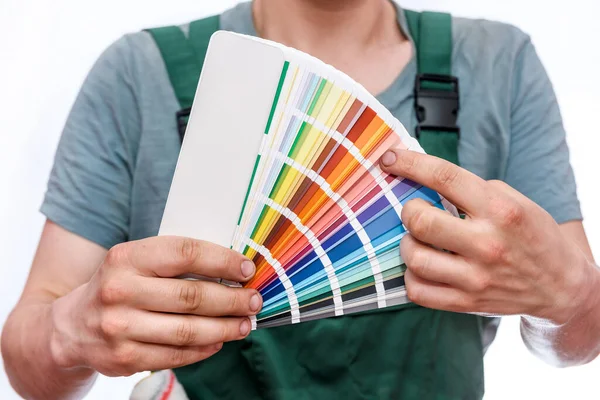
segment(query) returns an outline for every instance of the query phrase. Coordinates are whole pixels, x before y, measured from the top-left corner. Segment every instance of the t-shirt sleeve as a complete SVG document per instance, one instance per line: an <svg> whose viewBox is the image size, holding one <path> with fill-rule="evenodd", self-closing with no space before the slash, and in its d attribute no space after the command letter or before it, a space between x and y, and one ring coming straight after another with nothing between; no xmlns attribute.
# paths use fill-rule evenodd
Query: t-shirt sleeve
<svg viewBox="0 0 600 400"><path fill-rule="evenodd" d="M130 198L140 126L140 119L133 81L128 66L128 60L131 55L127 37L123 37L108 48L99 58L85 80L69 115L59 142L41 211L49 220L76 234L107 248L127 240L130 215Z"/></svg>
<svg viewBox="0 0 600 400"><path fill-rule="evenodd" d="M562 119L555 93L547 73L538 56L532 42L528 39L521 49L515 65L511 107L511 140L505 180L510 185L537 203L553 216L558 223L582 219L579 201L577 195L576 184L569 158L569 151Z"/></svg>

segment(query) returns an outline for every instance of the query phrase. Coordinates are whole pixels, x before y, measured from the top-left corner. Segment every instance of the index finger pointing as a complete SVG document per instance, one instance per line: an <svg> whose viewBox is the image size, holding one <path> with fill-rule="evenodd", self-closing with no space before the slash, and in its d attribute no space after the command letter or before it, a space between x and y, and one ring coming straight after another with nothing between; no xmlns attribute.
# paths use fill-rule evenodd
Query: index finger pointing
<svg viewBox="0 0 600 400"><path fill-rule="evenodd" d="M474 215L484 206L486 189L484 180L472 173L452 163L437 157L409 150L390 149L381 157L381 166L384 171L394 175L409 179L424 186L436 191L458 207L470 215Z"/></svg>
<svg viewBox="0 0 600 400"><path fill-rule="evenodd" d="M159 236L123 244L127 262L129 264L146 276L175 277L188 274L205 276L212 278L220 278L236 282L244 282L250 279L255 271L254 264L241 254L232 250L209 242L176 236Z"/></svg>

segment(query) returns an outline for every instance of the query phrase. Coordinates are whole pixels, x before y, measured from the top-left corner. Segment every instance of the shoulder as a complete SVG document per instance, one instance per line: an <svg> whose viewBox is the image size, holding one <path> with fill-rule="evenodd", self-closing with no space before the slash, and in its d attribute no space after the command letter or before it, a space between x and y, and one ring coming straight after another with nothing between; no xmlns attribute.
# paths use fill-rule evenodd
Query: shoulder
<svg viewBox="0 0 600 400"><path fill-rule="evenodd" d="M99 57L89 74L83 89L88 90L94 90L94 95L117 97L127 96L132 101L128 103L122 102L124 108L136 107L138 113L142 117L143 112L159 104L163 107L171 106L176 101L162 56L158 47L151 34L147 30L123 35L108 46Z"/></svg>
<svg viewBox="0 0 600 400"><path fill-rule="evenodd" d="M141 32L129 33L122 36L110 44L102 53L96 62L94 69L101 69L107 77L118 75L133 80L140 78L139 71L148 71L157 66L157 61L160 61L161 57L160 53L150 33L142 30Z"/></svg>
<svg viewBox="0 0 600 400"><path fill-rule="evenodd" d="M516 26L506 23L483 19L475 19L459 17L453 17L454 59L466 61L471 66L484 64L489 65L494 64L500 67L514 65L523 50L531 46L531 39L528 34Z"/></svg>

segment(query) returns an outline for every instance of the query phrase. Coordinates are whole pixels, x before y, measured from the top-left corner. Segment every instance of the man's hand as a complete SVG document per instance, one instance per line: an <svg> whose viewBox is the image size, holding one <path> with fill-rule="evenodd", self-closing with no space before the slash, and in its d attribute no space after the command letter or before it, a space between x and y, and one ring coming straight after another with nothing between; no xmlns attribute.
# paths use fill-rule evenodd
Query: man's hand
<svg viewBox="0 0 600 400"><path fill-rule="evenodd" d="M458 219L420 199L407 202L402 211L402 220L409 232L401 241L401 254L408 268L405 277L408 296L414 302L427 307L450 311L502 315L518 314L540 318L554 325L566 324L576 315L589 312L591 307L598 311L597 291L600 287L599 273L578 247L568 238L564 237L554 219L540 207L504 183L497 181L486 181L455 165L435 157L410 151L394 150L385 154L380 162L386 172L409 179L435 190L466 213L466 219Z"/></svg>
<svg viewBox="0 0 600 400"><path fill-rule="evenodd" d="M141 371L173 368L193 363L209 357L220 350L224 342L242 339L252 330L248 316L256 314L262 306L262 300L255 290L229 287L214 282L173 279L187 273L245 283L254 273L254 264L238 253L210 243L178 237L156 237L118 245L111 249L90 281L55 302L52 309L53 331L51 342L52 355L59 366L66 368L85 367L109 376L129 375Z"/></svg>

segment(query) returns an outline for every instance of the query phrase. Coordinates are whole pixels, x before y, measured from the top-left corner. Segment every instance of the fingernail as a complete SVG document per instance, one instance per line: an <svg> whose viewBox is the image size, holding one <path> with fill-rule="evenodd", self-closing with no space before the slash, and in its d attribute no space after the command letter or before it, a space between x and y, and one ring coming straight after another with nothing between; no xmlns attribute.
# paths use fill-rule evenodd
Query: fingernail
<svg viewBox="0 0 600 400"><path fill-rule="evenodd" d="M250 323L248 319L245 319L240 325L240 333L242 336L246 336L249 332L251 327Z"/></svg>
<svg viewBox="0 0 600 400"><path fill-rule="evenodd" d="M389 166L395 163L397 157L394 151L388 151L381 157L381 161L384 166Z"/></svg>
<svg viewBox="0 0 600 400"><path fill-rule="evenodd" d="M223 345L223 343L219 343L215 345L214 346L214 350L216 351L220 351L222 349Z"/></svg>
<svg viewBox="0 0 600 400"><path fill-rule="evenodd" d="M252 312L257 312L259 309L261 304L261 300L258 294L254 294L251 298L250 303L250 308Z"/></svg>
<svg viewBox="0 0 600 400"><path fill-rule="evenodd" d="M247 278L253 275L255 270L255 267L253 262L248 260L244 260L241 267L242 275L246 278Z"/></svg>

